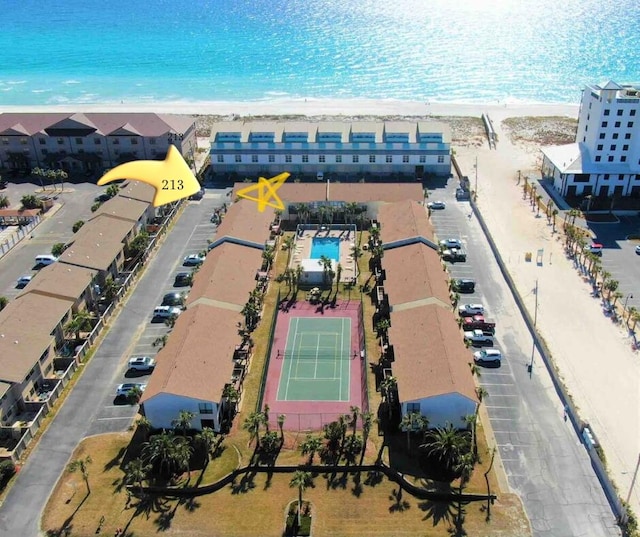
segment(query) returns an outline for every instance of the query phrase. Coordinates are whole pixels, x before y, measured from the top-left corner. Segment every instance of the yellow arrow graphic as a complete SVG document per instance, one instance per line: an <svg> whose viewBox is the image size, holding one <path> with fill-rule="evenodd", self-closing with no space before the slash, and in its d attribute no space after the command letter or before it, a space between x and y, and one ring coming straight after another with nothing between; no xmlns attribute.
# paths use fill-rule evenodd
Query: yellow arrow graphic
<svg viewBox="0 0 640 537"><path fill-rule="evenodd" d="M193 195L200 190L200 185L193 173L178 150L174 145L170 145L164 161L141 160L124 163L114 168L101 177L97 184L104 185L112 181L124 179L137 180L152 185L156 191L152 205L156 207Z"/></svg>

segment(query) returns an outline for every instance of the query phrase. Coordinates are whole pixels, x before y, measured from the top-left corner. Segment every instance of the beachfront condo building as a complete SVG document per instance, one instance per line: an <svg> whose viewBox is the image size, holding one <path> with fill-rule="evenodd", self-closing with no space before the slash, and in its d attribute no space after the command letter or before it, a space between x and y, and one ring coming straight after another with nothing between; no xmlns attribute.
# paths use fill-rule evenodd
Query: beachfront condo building
<svg viewBox="0 0 640 537"><path fill-rule="evenodd" d="M125 162L139 159L150 160L164 160L170 144L175 145L185 158L193 160L196 152L196 130L194 118L188 116L141 113L3 113L0 116L0 168L27 173L34 167L60 169L73 173L85 173L92 174Z"/></svg>
<svg viewBox="0 0 640 537"><path fill-rule="evenodd" d="M610 81L600 86L588 86L584 89L579 111L576 141L572 144L542 148L543 157L542 172L544 177L552 178L555 190L568 198L591 195L601 198L610 198L613 203L617 198L629 196L640 199L640 85L622 85Z"/></svg>
<svg viewBox="0 0 640 537"><path fill-rule="evenodd" d="M330 122L229 121L216 123L212 126L210 155L212 168L217 175L235 173L239 177L255 178L259 176L272 176L285 171L290 172L294 178L299 177L356 181L369 178L420 179L428 175L449 176L451 171L451 136L449 127L442 123L427 121L340 121Z"/></svg>

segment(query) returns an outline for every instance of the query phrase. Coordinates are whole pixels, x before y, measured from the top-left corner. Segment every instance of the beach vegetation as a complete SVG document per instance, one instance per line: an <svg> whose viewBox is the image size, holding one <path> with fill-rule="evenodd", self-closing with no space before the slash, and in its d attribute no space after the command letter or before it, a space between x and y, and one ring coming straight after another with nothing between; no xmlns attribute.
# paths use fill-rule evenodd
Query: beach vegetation
<svg viewBox="0 0 640 537"><path fill-rule="evenodd" d="M6 208L10 206L10 202L8 197L6 195L2 195L1 197L0 195L0 208Z"/></svg>
<svg viewBox="0 0 640 537"><path fill-rule="evenodd" d="M65 243L56 243L52 246L51 250L51 254L56 257L58 257L64 252L65 248Z"/></svg>
<svg viewBox="0 0 640 537"><path fill-rule="evenodd" d="M0 311L1 311L6 307L9 302L9 299L5 296L0 296Z"/></svg>
<svg viewBox="0 0 640 537"><path fill-rule="evenodd" d="M21 204L24 209L37 209L42 208L42 203L35 195L30 194L24 195L21 199Z"/></svg>
<svg viewBox="0 0 640 537"><path fill-rule="evenodd" d="M72 227L72 231L73 233L77 233L78 230L86 223L82 220L79 220L74 223Z"/></svg>

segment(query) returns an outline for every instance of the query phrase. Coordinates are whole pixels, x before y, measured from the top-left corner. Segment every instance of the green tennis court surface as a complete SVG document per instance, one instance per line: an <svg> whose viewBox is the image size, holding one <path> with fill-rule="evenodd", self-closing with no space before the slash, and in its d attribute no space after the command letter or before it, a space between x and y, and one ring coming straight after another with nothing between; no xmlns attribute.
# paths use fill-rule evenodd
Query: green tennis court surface
<svg viewBox="0 0 640 537"><path fill-rule="evenodd" d="M278 390L277 399L281 401L350 401L350 376L351 360L357 355L351 348L351 318L316 318L292 317L289 321L289 326L285 349L278 350L277 358L283 360Z"/></svg>

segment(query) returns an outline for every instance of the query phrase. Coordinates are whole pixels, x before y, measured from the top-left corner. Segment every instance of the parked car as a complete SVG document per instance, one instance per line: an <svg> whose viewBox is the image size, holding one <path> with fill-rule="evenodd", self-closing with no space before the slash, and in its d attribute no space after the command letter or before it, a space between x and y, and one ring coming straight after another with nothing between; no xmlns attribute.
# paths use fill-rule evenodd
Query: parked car
<svg viewBox="0 0 640 537"><path fill-rule="evenodd" d="M457 292L462 293L473 293L475 290L475 281L471 279L453 279L452 282L452 289Z"/></svg>
<svg viewBox="0 0 640 537"><path fill-rule="evenodd" d="M106 193L104 193L94 198L94 202L104 203L105 202L111 199L113 196L110 195Z"/></svg>
<svg viewBox="0 0 640 537"><path fill-rule="evenodd" d="M462 188L457 188L455 193L457 201L458 200L469 200L470 198L470 193L469 191Z"/></svg>
<svg viewBox="0 0 640 537"><path fill-rule="evenodd" d="M189 286L192 281L192 272L179 272L175 277L173 285L175 287L180 287Z"/></svg>
<svg viewBox="0 0 640 537"><path fill-rule="evenodd" d="M179 316L182 311L180 307L166 306L159 306L154 309L153 316L154 319L166 319Z"/></svg>
<svg viewBox="0 0 640 537"><path fill-rule="evenodd" d="M484 332L492 335L495 334L495 328L496 324L495 322L486 320L483 315L475 315L471 317L464 317L462 324L464 331L471 330L479 329Z"/></svg>
<svg viewBox="0 0 640 537"><path fill-rule="evenodd" d="M200 200L204 197L205 191L205 189L204 188L200 188L200 190L189 197L190 200Z"/></svg>
<svg viewBox="0 0 640 537"><path fill-rule="evenodd" d="M50 254L43 254L35 257L35 265L38 266L47 266L55 262L58 258Z"/></svg>
<svg viewBox="0 0 640 537"><path fill-rule="evenodd" d="M461 248L449 248L442 251L441 256L443 260L453 262L462 262L466 261L467 257L466 251ZM473 287L475 289L475 281ZM470 291L473 292L473 289ZM466 285L469 286L469 284Z"/></svg>
<svg viewBox="0 0 640 537"><path fill-rule="evenodd" d="M587 250L591 253L600 256L602 255L603 248L603 244L593 242L591 245L587 246Z"/></svg>
<svg viewBox="0 0 640 537"><path fill-rule="evenodd" d="M147 356L141 357L135 357L131 358L128 362L128 366L130 370L143 371L147 371L152 370L155 366L155 359Z"/></svg>
<svg viewBox="0 0 640 537"><path fill-rule="evenodd" d="M191 254L187 256L186 256L183 261L183 266L195 266L199 265L203 263L204 259L200 254Z"/></svg>
<svg viewBox="0 0 640 537"><path fill-rule="evenodd" d="M467 317L476 315L480 315L484 314L484 305L477 303L473 304L465 304L459 307L458 310L460 316Z"/></svg>
<svg viewBox="0 0 640 537"><path fill-rule="evenodd" d="M493 345L493 338L490 334L486 334L481 330L474 330L470 331L464 331L464 339L470 343L474 346Z"/></svg>
<svg viewBox="0 0 640 537"><path fill-rule="evenodd" d="M116 393L116 397L128 397L133 394L136 388L143 392L144 392L147 385L146 383L126 383L120 384L117 388Z"/></svg>
<svg viewBox="0 0 640 537"><path fill-rule="evenodd" d="M491 363L497 365L501 363L502 354L500 350L492 348L480 350L474 353L474 361L480 364Z"/></svg>
<svg viewBox="0 0 640 537"><path fill-rule="evenodd" d="M177 292L173 292L164 295L163 300L161 306L182 306L185 301L185 295L181 293Z"/></svg>
<svg viewBox="0 0 640 537"><path fill-rule="evenodd" d="M439 241L439 245L444 248L448 249L453 248L462 248L462 242L458 239L453 238L450 238Z"/></svg>
<svg viewBox="0 0 640 537"><path fill-rule="evenodd" d="M435 201L433 202L429 202L427 205L428 208L434 210L442 210L446 208L446 205L444 201Z"/></svg>
<svg viewBox="0 0 640 537"><path fill-rule="evenodd" d="M640 245L639 245L635 247L635 253L639 255L640 255Z"/></svg>
<svg viewBox="0 0 640 537"><path fill-rule="evenodd" d="M25 287L32 279L32 275L24 275L17 279L17 283L16 286L17 287L21 289Z"/></svg>

